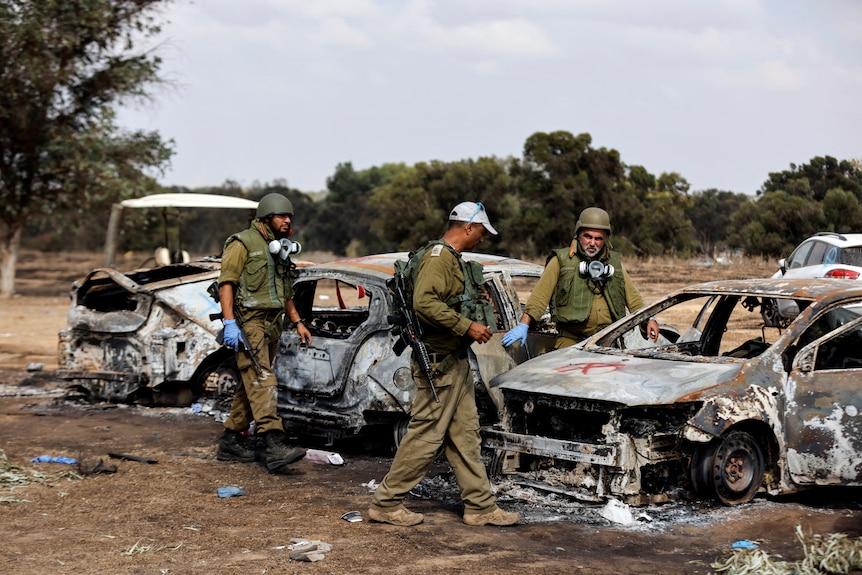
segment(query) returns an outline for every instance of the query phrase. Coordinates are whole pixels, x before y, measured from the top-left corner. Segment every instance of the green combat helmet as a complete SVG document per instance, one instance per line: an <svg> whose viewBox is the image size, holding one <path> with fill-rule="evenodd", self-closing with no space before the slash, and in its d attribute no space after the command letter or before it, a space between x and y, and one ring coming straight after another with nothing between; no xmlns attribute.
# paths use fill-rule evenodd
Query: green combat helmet
<svg viewBox="0 0 862 575"><path fill-rule="evenodd" d="M603 209L595 207L589 207L582 211L576 224L576 228L575 233L577 234L581 228L599 229L607 231L608 236L611 234L611 227L608 213Z"/></svg>
<svg viewBox="0 0 862 575"><path fill-rule="evenodd" d="M259 201L256 213L256 219L261 220L273 215L287 214L293 216L294 213L291 202L281 194L273 192L266 195Z"/></svg>

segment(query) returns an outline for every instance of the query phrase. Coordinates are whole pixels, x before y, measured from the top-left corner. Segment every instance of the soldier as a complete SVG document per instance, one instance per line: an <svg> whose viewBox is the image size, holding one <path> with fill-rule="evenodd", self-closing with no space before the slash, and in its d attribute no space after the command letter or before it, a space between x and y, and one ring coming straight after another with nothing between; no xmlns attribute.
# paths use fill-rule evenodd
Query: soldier
<svg viewBox="0 0 862 575"><path fill-rule="evenodd" d="M570 247L553 250L547 260L545 269L529 298L519 324L502 337L502 345L509 346L518 341L525 345L530 324L542 316L549 305L558 331L555 349L571 346L585 339L623 316L644 306L644 301L623 266L619 253L611 249L609 239L611 228L608 212L598 207L589 207L582 211L576 224L576 231ZM646 328L647 337L654 341L658 340L659 328L655 319L650 319Z"/></svg>
<svg viewBox="0 0 862 575"><path fill-rule="evenodd" d="M287 445L282 421L277 412L277 383L271 367L285 315L297 330L303 343L310 343L312 338L295 307L293 299L293 264L288 256L283 258L279 249L273 254L269 248L271 242L291 236L293 212L292 203L280 193L269 193L259 201L255 219L248 229L230 236L225 243L219 280L219 297L224 320L224 344L235 350L241 382L235 393L230 413L224 424L225 430L218 447L217 459L248 462L256 460L256 452L246 443L244 435L253 419L256 425L256 432L264 437L264 460L270 473L280 472L289 464L304 457L305 450ZM242 345L240 329L247 338L249 347Z"/></svg>
<svg viewBox="0 0 862 575"><path fill-rule="evenodd" d="M459 486L464 506L463 522L469 525L512 525L519 521L519 514L502 511L497 505L480 454L479 426L473 376L467 354L471 342L487 343L492 335L491 329L476 319L492 320L493 313L480 312L482 301L465 301L466 294L480 294L477 299L481 299L482 269L479 263L463 261L460 253L475 248L483 239L485 232L496 235L482 203L464 202L454 207L449 216L449 226L441 240L429 244L414 256L420 258L413 294L413 308L425 332L424 340L437 375L434 382L440 402L435 401L429 380L415 359L411 360L412 373L417 389L407 433L401 442L389 471L375 492L368 512L371 520L401 526L412 526L423 522L423 514L408 511L403 504L404 497L424 477L441 445Z"/></svg>

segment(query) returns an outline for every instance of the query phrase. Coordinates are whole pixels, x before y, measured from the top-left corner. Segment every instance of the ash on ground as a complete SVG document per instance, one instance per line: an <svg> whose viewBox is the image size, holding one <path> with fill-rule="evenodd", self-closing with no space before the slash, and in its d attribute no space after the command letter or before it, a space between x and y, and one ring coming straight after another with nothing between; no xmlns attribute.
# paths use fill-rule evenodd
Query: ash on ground
<svg viewBox="0 0 862 575"><path fill-rule="evenodd" d="M746 515L775 506L802 505L812 505L820 509L833 509L835 513L841 513L849 508L862 509L862 502L850 503L836 499L832 501L772 501L761 496L745 505L728 507L715 502L696 500L678 500L665 503L634 507L615 499L610 499L595 503L579 501L572 497L524 485L517 480L504 477L495 477L492 481L499 505L508 511L515 511L521 514L522 523L568 522L599 527L633 531L661 533L680 525L695 526L704 526L721 522L738 521ZM449 506L460 506L460 492L452 471L425 477L407 496L417 499L432 499Z"/></svg>

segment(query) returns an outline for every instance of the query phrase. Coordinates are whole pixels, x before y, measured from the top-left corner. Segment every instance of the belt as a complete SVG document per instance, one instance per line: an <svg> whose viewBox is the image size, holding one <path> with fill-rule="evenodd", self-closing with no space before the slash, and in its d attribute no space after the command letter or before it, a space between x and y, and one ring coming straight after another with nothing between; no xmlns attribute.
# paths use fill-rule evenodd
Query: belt
<svg viewBox="0 0 862 575"><path fill-rule="evenodd" d="M429 350L428 355L430 360L434 363L438 363L442 361L450 355L454 355L456 359L462 359L467 357L467 349L460 349L449 353L433 352Z"/></svg>

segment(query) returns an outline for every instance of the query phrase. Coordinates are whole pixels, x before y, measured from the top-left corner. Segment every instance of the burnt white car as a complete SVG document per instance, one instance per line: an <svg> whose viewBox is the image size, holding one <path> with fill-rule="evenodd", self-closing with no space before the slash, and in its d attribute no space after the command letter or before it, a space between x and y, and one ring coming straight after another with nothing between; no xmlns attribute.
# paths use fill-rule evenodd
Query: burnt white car
<svg viewBox="0 0 862 575"><path fill-rule="evenodd" d="M93 398L116 402L137 402L159 405L187 405L204 396L231 396L238 381L233 351L222 346L216 339L222 323L209 317L220 312L220 305L208 294L208 289L218 278L221 263L216 257L207 260L122 272L112 268L98 268L73 284L67 328L59 333L59 367L57 375Z"/></svg>
<svg viewBox="0 0 862 575"><path fill-rule="evenodd" d="M302 269L294 286L297 309L313 335L312 345L302 346L295 330L285 331L281 337L273 368L279 383L279 410L287 428L298 433L323 437L329 441L365 430L392 429L396 443L406 430L408 412L416 392L409 368L409 350L397 356L392 349L395 339L389 319L392 308L392 296L385 283L393 276L395 260L407 258L408 253L389 253L343 260ZM488 296L494 308L497 332L489 343L471 346L480 412L491 422L496 418L500 398L489 392L488 384L492 378L526 359L528 354L537 355L553 344L555 332L550 322L530 335L527 350L506 350L500 342L503 333L515 325L522 314L522 297L530 292L543 271L542 266L515 259L466 252L463 257L483 264Z"/></svg>
<svg viewBox="0 0 862 575"><path fill-rule="evenodd" d="M819 485L862 486L862 286L827 279L714 281L684 288L616 322L576 347L555 351L522 364L493 380L492 387L504 397L501 422L483 429L485 446L494 450L497 470L544 484L587 501L614 497L634 505L696 495L733 505L749 501L759 493L784 494ZM658 342L644 339L642 329L649 317L656 317L663 333Z"/></svg>

